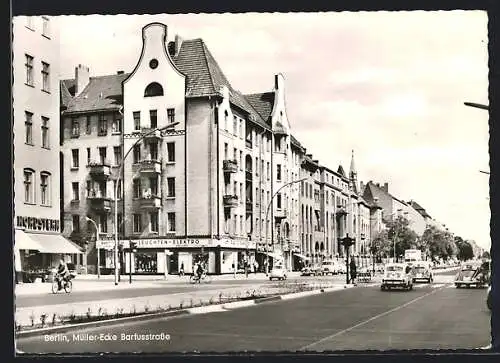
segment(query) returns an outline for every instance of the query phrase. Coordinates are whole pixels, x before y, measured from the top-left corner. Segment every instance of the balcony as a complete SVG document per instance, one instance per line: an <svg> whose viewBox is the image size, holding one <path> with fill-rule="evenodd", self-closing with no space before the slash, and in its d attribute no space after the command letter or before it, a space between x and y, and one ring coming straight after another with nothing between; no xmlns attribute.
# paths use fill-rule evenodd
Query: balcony
<svg viewBox="0 0 500 363"><path fill-rule="evenodd" d="M144 140L157 140L162 138L161 131L154 128L143 128L142 127L141 132L143 135L149 134L148 133L150 134L146 136L144 138Z"/></svg>
<svg viewBox="0 0 500 363"><path fill-rule="evenodd" d="M337 206L336 215L338 217L344 216L348 214L345 208L341 206Z"/></svg>
<svg viewBox="0 0 500 363"><path fill-rule="evenodd" d="M110 198L104 197L87 197L90 202L90 207L96 212L109 212L111 209L111 205L112 203Z"/></svg>
<svg viewBox="0 0 500 363"><path fill-rule="evenodd" d="M226 173L236 173L238 170L238 164L236 160L232 160L228 159L223 161L223 171Z"/></svg>
<svg viewBox="0 0 500 363"><path fill-rule="evenodd" d="M91 163L87 166L91 169L90 170L89 172L92 177L96 179L103 180L107 179L110 175L111 171L110 165L104 164L106 163L102 163L98 162L100 163Z"/></svg>
<svg viewBox="0 0 500 363"><path fill-rule="evenodd" d="M277 219L285 219L287 216L287 210L285 209L276 209L278 210L274 211L274 217Z"/></svg>
<svg viewBox="0 0 500 363"><path fill-rule="evenodd" d="M152 195L148 197L144 196L138 199L138 203L141 209L149 210L153 210L161 208L161 197L156 195Z"/></svg>
<svg viewBox="0 0 500 363"><path fill-rule="evenodd" d="M238 196L234 195L224 195L223 198L224 207L230 208L235 207L237 207L239 203L238 198Z"/></svg>
<svg viewBox="0 0 500 363"><path fill-rule="evenodd" d="M148 174L161 174L161 163L159 160L151 159L144 159L146 160L141 160L139 163L135 164L136 171L140 171L141 173Z"/></svg>

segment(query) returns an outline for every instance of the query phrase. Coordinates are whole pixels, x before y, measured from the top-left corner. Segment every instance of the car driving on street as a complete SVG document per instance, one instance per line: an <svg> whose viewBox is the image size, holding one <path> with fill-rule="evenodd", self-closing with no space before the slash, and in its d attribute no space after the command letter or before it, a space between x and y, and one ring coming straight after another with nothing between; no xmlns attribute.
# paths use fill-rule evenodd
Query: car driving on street
<svg viewBox="0 0 500 363"><path fill-rule="evenodd" d="M397 287L409 290L413 290L413 277L412 268L406 263L390 263L385 266L384 276L382 277L381 290L389 290Z"/></svg>
<svg viewBox="0 0 500 363"><path fill-rule="evenodd" d="M484 266L481 262L475 261L473 262L468 262L463 264L460 269L455 278L455 287L457 288L468 287L466 288L475 287L484 287L489 285L489 271Z"/></svg>
<svg viewBox="0 0 500 363"><path fill-rule="evenodd" d="M271 271L269 276L269 280L277 279L278 280L286 280L287 276L287 272L283 265L276 265L278 266L274 266Z"/></svg>
<svg viewBox="0 0 500 363"><path fill-rule="evenodd" d="M338 263L332 260L324 260L322 264L322 269L323 275L334 275L339 273Z"/></svg>
<svg viewBox="0 0 500 363"><path fill-rule="evenodd" d="M433 282L433 274L431 264L425 261L418 261L420 262L415 262L413 265L413 282L424 281L425 281L429 283Z"/></svg>

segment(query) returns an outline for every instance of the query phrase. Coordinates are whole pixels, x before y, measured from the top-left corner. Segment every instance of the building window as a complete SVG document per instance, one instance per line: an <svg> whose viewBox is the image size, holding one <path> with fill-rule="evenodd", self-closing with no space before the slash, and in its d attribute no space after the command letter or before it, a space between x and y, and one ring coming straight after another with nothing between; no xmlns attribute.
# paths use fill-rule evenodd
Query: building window
<svg viewBox="0 0 500 363"><path fill-rule="evenodd" d="M25 203L35 204L34 191L34 171L31 169L24 169L24 176L25 198Z"/></svg>
<svg viewBox="0 0 500 363"><path fill-rule="evenodd" d="M150 215L150 231L153 232L158 233L159 231L159 216L158 212L151 212Z"/></svg>
<svg viewBox="0 0 500 363"><path fill-rule="evenodd" d="M241 216L239 216L239 233L242 235L244 235L243 221L243 217Z"/></svg>
<svg viewBox="0 0 500 363"><path fill-rule="evenodd" d="M30 29L30 30L34 30L33 20L33 16L27 16L26 19L26 27Z"/></svg>
<svg viewBox="0 0 500 363"><path fill-rule="evenodd" d="M266 171L267 176L267 180L270 180L270 164L271 163L267 162Z"/></svg>
<svg viewBox="0 0 500 363"><path fill-rule="evenodd" d="M228 144L226 143L224 143L224 160L228 160Z"/></svg>
<svg viewBox="0 0 500 363"><path fill-rule="evenodd" d="M93 196L92 193L93 193L92 188L92 183L89 179L86 183L86 197L89 198Z"/></svg>
<svg viewBox="0 0 500 363"><path fill-rule="evenodd" d="M140 179L134 179L133 182L133 197L136 198L140 198L141 196L141 184Z"/></svg>
<svg viewBox="0 0 500 363"><path fill-rule="evenodd" d="M141 232L142 227L141 214L134 214L133 217L133 231L134 233L138 233Z"/></svg>
<svg viewBox="0 0 500 363"><path fill-rule="evenodd" d="M91 149L89 148L85 149L87 150L87 165L90 165L91 161Z"/></svg>
<svg viewBox="0 0 500 363"><path fill-rule="evenodd" d="M50 21L48 17L43 16L42 18L43 26L42 31L42 35L48 38L50 37Z"/></svg>
<svg viewBox="0 0 500 363"><path fill-rule="evenodd" d="M108 231L108 223L107 216L106 214L102 214L100 215L99 216L99 228L101 233L107 233Z"/></svg>
<svg viewBox="0 0 500 363"><path fill-rule="evenodd" d="M175 213L169 213L167 214L168 220L168 232L175 232L176 230L176 222Z"/></svg>
<svg viewBox="0 0 500 363"><path fill-rule="evenodd" d="M140 131L141 127L140 122L140 111L134 111L133 114L134 126L134 130L136 131Z"/></svg>
<svg viewBox="0 0 500 363"><path fill-rule="evenodd" d="M112 133L121 133L121 123L122 119L121 118L118 114L114 114L113 116L112 129Z"/></svg>
<svg viewBox="0 0 500 363"><path fill-rule="evenodd" d="M114 180L113 183L113 189L116 190L116 195L117 199L121 199L122 195L122 181L120 180ZM118 182L118 186L117 184Z"/></svg>
<svg viewBox="0 0 500 363"><path fill-rule="evenodd" d="M141 150L140 145L135 145L133 151L133 162L135 163L139 163L141 159Z"/></svg>
<svg viewBox="0 0 500 363"><path fill-rule="evenodd" d="M238 132L238 124L236 116L234 116L233 119L233 135L237 136Z"/></svg>
<svg viewBox="0 0 500 363"><path fill-rule="evenodd" d="M41 127L42 139L42 147L44 148L48 148L50 147L49 138L49 118L45 117L42 116L42 123Z"/></svg>
<svg viewBox="0 0 500 363"><path fill-rule="evenodd" d="M170 162L175 162L175 144L174 142L170 142L168 143L167 144L167 161Z"/></svg>
<svg viewBox="0 0 500 363"><path fill-rule="evenodd" d="M160 84L156 82L151 82L146 88L144 93L144 97L150 97L159 96L163 96L164 92L163 93L163 88Z"/></svg>
<svg viewBox="0 0 500 363"><path fill-rule="evenodd" d="M260 203L259 198L260 198L259 194L259 190L256 186L255 191L255 200L256 204L259 204Z"/></svg>
<svg viewBox="0 0 500 363"><path fill-rule="evenodd" d="M240 164L240 170L243 170L243 151L241 151L239 152L240 156L239 162Z"/></svg>
<svg viewBox="0 0 500 363"><path fill-rule="evenodd" d="M149 184L151 192L151 193L153 196L157 196L159 195L158 184L158 178L156 177L151 177L153 178L149 178Z"/></svg>
<svg viewBox="0 0 500 363"><path fill-rule="evenodd" d="M91 133L91 116L86 116L86 134L90 135Z"/></svg>
<svg viewBox="0 0 500 363"><path fill-rule="evenodd" d="M263 177L265 172L265 164L264 160L261 160L261 177Z"/></svg>
<svg viewBox="0 0 500 363"><path fill-rule="evenodd" d="M228 113L226 109L224 112L224 130L227 131L228 131Z"/></svg>
<svg viewBox="0 0 500 363"><path fill-rule="evenodd" d="M122 154L121 150L122 150L121 146L116 146L113 148L114 152L114 164L115 166L119 166L121 163L122 158Z"/></svg>
<svg viewBox="0 0 500 363"><path fill-rule="evenodd" d="M48 63L42 62L42 72L41 70L42 76L42 89L43 91L50 92L50 66Z"/></svg>
<svg viewBox="0 0 500 363"><path fill-rule="evenodd" d="M123 233L124 228L123 223L123 215L120 213L118 213L117 216L118 233L124 234Z"/></svg>
<svg viewBox="0 0 500 363"><path fill-rule="evenodd" d="M29 112L25 112L25 143L29 145L33 145L33 129L32 120L33 114Z"/></svg>
<svg viewBox="0 0 500 363"><path fill-rule="evenodd" d="M79 150L77 149L72 149L72 168L79 168Z"/></svg>
<svg viewBox="0 0 500 363"><path fill-rule="evenodd" d="M107 149L106 147L99 147L99 160L101 165L107 165L106 163Z"/></svg>
<svg viewBox="0 0 500 363"><path fill-rule="evenodd" d="M73 215L72 218L72 226L73 232L78 233L80 232L80 220L79 215Z"/></svg>
<svg viewBox="0 0 500 363"><path fill-rule="evenodd" d="M277 209L281 209L282 207L282 202L281 193L279 193L276 195L277 201Z"/></svg>
<svg viewBox="0 0 500 363"><path fill-rule="evenodd" d="M78 201L79 199L79 182L72 182L72 200L74 201Z"/></svg>
<svg viewBox="0 0 500 363"><path fill-rule="evenodd" d="M167 111L167 118L169 123L174 123L175 121L175 109L173 108L168 108Z"/></svg>
<svg viewBox="0 0 500 363"><path fill-rule="evenodd" d="M99 136L103 136L107 135L107 119L106 115L102 114L100 115L99 116L98 130L98 134Z"/></svg>
<svg viewBox="0 0 500 363"><path fill-rule="evenodd" d="M79 121L77 118L72 118L71 121L71 137L79 137L80 134Z"/></svg>
<svg viewBox="0 0 500 363"><path fill-rule="evenodd" d="M243 124L243 120L240 120L240 124L239 135L241 139L243 139L244 129Z"/></svg>
<svg viewBox="0 0 500 363"><path fill-rule="evenodd" d="M255 175L258 176L259 174L259 164L258 157L256 157L255 160Z"/></svg>
<svg viewBox="0 0 500 363"><path fill-rule="evenodd" d="M150 128L155 129L157 128L157 110L151 110L149 111L150 115Z"/></svg>
<svg viewBox="0 0 500 363"><path fill-rule="evenodd" d="M25 54L26 61L25 65L26 71L26 84L30 86L33 86L34 84L33 71L33 57L27 54Z"/></svg>
<svg viewBox="0 0 500 363"><path fill-rule="evenodd" d="M281 165L279 164L277 164L277 181L281 181Z"/></svg>
<svg viewBox="0 0 500 363"><path fill-rule="evenodd" d="M175 178L173 177L168 177L167 180L167 197L172 198L176 197L175 196Z"/></svg>
<svg viewBox="0 0 500 363"><path fill-rule="evenodd" d="M150 160L158 160L158 143L156 142L152 142L150 143L149 144L149 155Z"/></svg>

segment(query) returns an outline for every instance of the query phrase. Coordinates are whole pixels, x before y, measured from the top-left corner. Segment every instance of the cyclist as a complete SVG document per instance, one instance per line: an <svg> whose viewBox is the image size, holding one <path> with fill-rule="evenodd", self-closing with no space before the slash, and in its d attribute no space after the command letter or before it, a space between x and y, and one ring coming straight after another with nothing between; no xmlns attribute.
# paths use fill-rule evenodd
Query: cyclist
<svg viewBox="0 0 500 363"><path fill-rule="evenodd" d="M66 282L70 274L66 263L61 259L59 264L56 276L56 279L58 283L58 288L59 290L63 287L61 285L62 281Z"/></svg>
<svg viewBox="0 0 500 363"><path fill-rule="evenodd" d="M202 276L204 272L204 271L203 267L201 263L198 263L197 266L196 271L198 278L198 280L201 280Z"/></svg>

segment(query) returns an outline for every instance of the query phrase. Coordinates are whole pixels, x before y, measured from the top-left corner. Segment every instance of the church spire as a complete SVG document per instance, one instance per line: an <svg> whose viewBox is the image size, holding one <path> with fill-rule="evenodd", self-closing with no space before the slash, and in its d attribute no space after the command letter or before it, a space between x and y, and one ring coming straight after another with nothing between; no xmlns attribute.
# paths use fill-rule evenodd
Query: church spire
<svg viewBox="0 0 500 363"><path fill-rule="evenodd" d="M354 150L352 150L351 164L350 165L349 178L351 190L355 193L358 193L357 174L354 158Z"/></svg>

